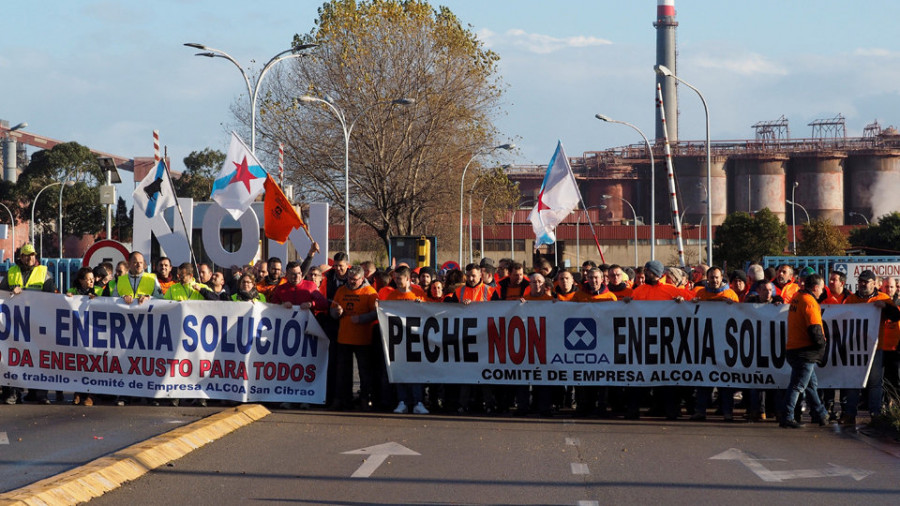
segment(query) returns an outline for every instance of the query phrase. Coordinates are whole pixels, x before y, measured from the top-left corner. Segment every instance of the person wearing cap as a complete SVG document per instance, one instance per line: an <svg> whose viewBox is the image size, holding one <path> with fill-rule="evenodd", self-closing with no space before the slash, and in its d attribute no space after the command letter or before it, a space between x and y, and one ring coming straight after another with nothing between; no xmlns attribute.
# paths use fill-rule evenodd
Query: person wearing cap
<svg viewBox="0 0 900 506"><path fill-rule="evenodd" d="M23 290L38 291L53 293L57 291L56 286L46 266L41 265L33 245L28 243L21 246L17 261L9 270L6 277L0 283L0 290L9 291L13 295L20 294ZM45 404L50 404L46 390L29 389L28 400L33 400ZM22 388L7 388L5 400L6 404L15 404L21 396Z"/></svg>
<svg viewBox="0 0 900 506"><path fill-rule="evenodd" d="M10 291L14 295L18 294L25 290L41 291L51 293L56 292L56 285L46 266L41 265L33 245L29 243L21 247L18 260L9 270L5 279L0 284L0 290Z"/></svg>
<svg viewBox="0 0 900 506"><path fill-rule="evenodd" d="M627 297L623 299L626 303L632 300L639 301L651 300L660 301L669 300L677 302L683 302L685 298L685 291L672 285L660 282L665 273L665 266L659 260L652 260L643 265L644 283L633 289L632 297ZM671 420L677 419L680 412L679 395L678 387L665 386L658 389L665 407L666 417ZM650 389L642 387L640 388L626 389L628 393L628 404L625 418L632 419L639 418L639 408L641 396Z"/></svg>
<svg viewBox="0 0 900 506"><path fill-rule="evenodd" d="M146 265L143 254L134 250L129 257L127 274L119 276L107 286L104 295L115 297L121 296L127 305L136 299L140 305L150 298L161 299L163 295L160 285L155 274L145 272Z"/></svg>
<svg viewBox="0 0 900 506"><path fill-rule="evenodd" d="M431 283L436 277L435 272L433 268L429 266L419 268L418 283L419 286L424 289L427 290Z"/></svg>
<svg viewBox="0 0 900 506"><path fill-rule="evenodd" d="M805 393L805 399L815 420L822 426L827 425L828 415L818 396L817 389L816 364L823 360L826 344L820 306L818 301L824 290L824 280L816 273L807 276L804 288L793 295L787 319L788 335L786 346L786 359L791 369L791 374L780 416L780 428L800 428L804 426L796 417L795 410L801 394Z"/></svg>
<svg viewBox="0 0 900 506"><path fill-rule="evenodd" d="M731 273L730 280L730 286L737 296L740 302L744 301L750 291L750 288L748 283L747 274L742 270L736 270Z"/></svg>
<svg viewBox="0 0 900 506"><path fill-rule="evenodd" d="M881 320L875 352L872 357L869 374L866 384L868 391L868 408L870 415L873 419L881 415L883 399L884 360L886 352L895 352L900 341L900 332L897 328L897 323L900 319L900 311L887 294L878 291L877 277L873 271L866 269L859 274L857 291L846 298L843 304L871 303L882 309ZM840 419L840 424L855 425L859 401L860 389L851 389L846 396L846 404L842 406L842 413ZM890 353L889 360L894 357Z"/></svg>

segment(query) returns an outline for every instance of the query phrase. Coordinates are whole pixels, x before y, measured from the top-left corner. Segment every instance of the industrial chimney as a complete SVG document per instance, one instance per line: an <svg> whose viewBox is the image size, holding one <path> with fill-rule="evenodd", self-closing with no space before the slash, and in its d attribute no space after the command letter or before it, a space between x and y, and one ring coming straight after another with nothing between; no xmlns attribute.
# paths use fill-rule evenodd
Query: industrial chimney
<svg viewBox="0 0 900 506"><path fill-rule="evenodd" d="M676 28L678 24L675 18L676 14L673 0L658 0L657 15L654 25L657 31L657 49L656 64L665 66L677 75L676 60ZM656 82L661 86L668 130L669 142L674 143L678 138L678 125L676 81L656 73ZM659 114L655 112L656 136L656 141L662 141L664 137L663 127ZM656 88L654 84L653 95L656 98Z"/></svg>

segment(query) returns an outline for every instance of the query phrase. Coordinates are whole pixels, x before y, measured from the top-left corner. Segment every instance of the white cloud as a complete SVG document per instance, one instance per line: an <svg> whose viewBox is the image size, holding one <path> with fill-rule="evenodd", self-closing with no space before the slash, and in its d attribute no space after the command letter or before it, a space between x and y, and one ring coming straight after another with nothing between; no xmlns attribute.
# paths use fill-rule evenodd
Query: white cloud
<svg viewBox="0 0 900 506"><path fill-rule="evenodd" d="M517 47L532 53L547 54L568 48L578 48L611 45L611 41L597 37L580 35L561 38L543 34L529 33L519 29L510 29L503 34L499 34L487 29L483 29L478 32L478 36L488 47L507 46Z"/></svg>
<svg viewBox="0 0 900 506"><path fill-rule="evenodd" d="M879 48L859 48L854 51L855 56L872 57L887 57L891 58L895 57L900 56L900 54L891 51L887 49Z"/></svg>
<svg viewBox="0 0 900 506"><path fill-rule="evenodd" d="M747 76L756 75L786 75L790 72L785 67L759 54L752 53L740 56L724 56L703 55L690 58L689 65L709 69L724 70L729 72Z"/></svg>

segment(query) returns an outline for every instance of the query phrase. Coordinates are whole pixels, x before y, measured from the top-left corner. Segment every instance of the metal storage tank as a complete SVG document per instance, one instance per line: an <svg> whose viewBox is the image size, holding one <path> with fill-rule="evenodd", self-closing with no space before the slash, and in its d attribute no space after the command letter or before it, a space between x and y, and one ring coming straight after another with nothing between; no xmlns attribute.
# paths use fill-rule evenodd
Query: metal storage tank
<svg viewBox="0 0 900 506"><path fill-rule="evenodd" d="M874 222L878 217L891 212L900 210L900 150L889 148L854 150L848 153L844 173L845 195L844 210L848 213L844 221L849 224L861 224L865 222L857 216L851 217L849 213L858 213L866 217L869 221Z"/></svg>
<svg viewBox="0 0 900 506"><path fill-rule="evenodd" d="M601 218L608 216L608 221L615 223L625 220L632 221L632 212L630 207L620 199L625 199L634 207L639 219L642 217L640 204L642 199L639 195L639 190L642 186L634 166L622 164L606 164L604 168L604 175L600 177L590 177L580 184L586 207L603 205L608 206L606 210L600 213ZM610 199L604 199L602 195L610 195ZM649 189L649 185L643 188ZM643 219L649 219L645 215Z"/></svg>
<svg viewBox="0 0 900 506"><path fill-rule="evenodd" d="M704 202L710 192L713 196L711 213L713 226L719 225L724 221L727 211L727 181L725 169L726 156L712 154L711 161L711 188L707 192L707 174L706 157L705 153L696 155L678 155L673 158L673 162L679 198L680 212L684 223L699 224L702 217L706 217L706 206ZM665 209L670 211L667 203ZM661 214L657 207L657 215Z"/></svg>
<svg viewBox="0 0 900 506"><path fill-rule="evenodd" d="M789 177L786 188L786 197L790 199L793 191L797 208L794 214L798 224L805 224L806 216L803 209L807 211L810 219L826 218L836 225L844 225L843 185L844 179L844 162L848 154L840 151L822 149L815 151L807 151L792 154L788 166ZM787 224L793 225L789 217ZM789 203L787 209L791 208Z"/></svg>
<svg viewBox="0 0 900 506"><path fill-rule="evenodd" d="M786 166L789 159L788 154L776 152L764 152L733 155L730 159L731 170L728 179L730 202L728 208L730 212L753 212L763 208L767 208L783 221L785 216L785 180Z"/></svg>

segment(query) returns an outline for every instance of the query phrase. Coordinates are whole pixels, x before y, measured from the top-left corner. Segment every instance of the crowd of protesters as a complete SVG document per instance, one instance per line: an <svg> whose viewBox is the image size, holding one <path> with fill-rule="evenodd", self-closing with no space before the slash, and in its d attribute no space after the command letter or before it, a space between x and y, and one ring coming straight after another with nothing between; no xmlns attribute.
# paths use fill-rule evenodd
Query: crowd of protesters
<svg viewBox="0 0 900 506"><path fill-rule="evenodd" d="M121 297L127 305L155 298L174 300L242 301L311 310L330 339L326 409L424 414L438 412L464 415L506 413L549 416L567 412L574 416L639 418L643 416L701 420L720 415L723 421L734 422L737 399L747 421L778 420L782 427L800 427L801 398L806 402L813 422L855 424L860 403L874 419L880 415L886 402L896 402L900 372L900 315L896 278L878 279L871 270L860 273L856 292L848 293L845 274L833 271L825 279L809 266L797 272L788 264L766 269L758 264L726 273L721 268L698 265L686 270L653 260L642 266L599 265L587 260L576 273L540 259L528 273L522 263L486 258L460 269L411 268L403 263L388 271L378 270L371 260L351 266L345 253L336 253L330 265L315 266L311 263L319 248L314 242L303 261L284 264L275 257L226 272L206 264L173 266L169 258L159 258L150 272L140 251L114 266L108 262L79 270L66 296ZM585 303L652 300L689 301L719 301L723 303L789 304L787 359L793 374L786 390L667 386L654 388L582 386L577 387L415 384L389 384L376 314L378 300L398 300L413 303L488 303L499 300L549 300ZM866 389L816 390L815 367L824 349L820 304L849 304L873 303L882 309L882 323ZM0 283L0 290L15 295L23 290L58 291L46 267L40 265L32 244L21 247L15 264ZM50 404L48 391L4 387L1 400L8 404L26 401ZM75 392L72 403L91 406L99 400L87 393ZM138 400L115 397L110 399L120 405ZM354 391L354 361L360 387ZM64 402L63 392L56 392L55 402Z"/></svg>

